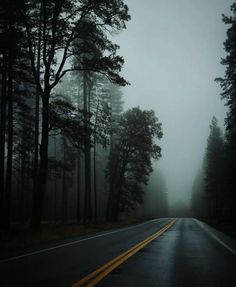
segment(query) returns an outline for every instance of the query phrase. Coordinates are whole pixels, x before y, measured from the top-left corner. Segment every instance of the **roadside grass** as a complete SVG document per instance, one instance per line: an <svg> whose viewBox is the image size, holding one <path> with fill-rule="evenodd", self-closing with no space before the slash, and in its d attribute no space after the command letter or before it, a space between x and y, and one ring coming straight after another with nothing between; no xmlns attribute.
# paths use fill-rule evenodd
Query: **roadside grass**
<svg viewBox="0 0 236 287"><path fill-rule="evenodd" d="M16 252L30 248L40 248L45 244L51 242L55 242L61 240L70 239L81 236L98 232L126 226L136 223L140 222L140 220L132 218L116 222L101 222L88 224L84 225L71 222L65 224L49 222L43 222L40 229L31 229L26 225L12 224L10 231L6 234L0 239L0 255L4 257L15 253Z"/></svg>

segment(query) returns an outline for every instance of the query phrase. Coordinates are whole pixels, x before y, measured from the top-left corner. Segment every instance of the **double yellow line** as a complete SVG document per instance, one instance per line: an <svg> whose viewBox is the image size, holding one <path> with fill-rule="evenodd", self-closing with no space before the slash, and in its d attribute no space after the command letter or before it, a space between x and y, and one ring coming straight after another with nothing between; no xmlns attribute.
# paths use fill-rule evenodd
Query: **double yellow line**
<svg viewBox="0 0 236 287"><path fill-rule="evenodd" d="M104 278L115 269L136 253L165 232L167 230L176 222L176 219L173 219L166 225L154 234L134 246L128 250L105 264L93 272L89 274L82 279L71 286L72 287L78 287L82 286L87 287L91 287L95 286Z"/></svg>

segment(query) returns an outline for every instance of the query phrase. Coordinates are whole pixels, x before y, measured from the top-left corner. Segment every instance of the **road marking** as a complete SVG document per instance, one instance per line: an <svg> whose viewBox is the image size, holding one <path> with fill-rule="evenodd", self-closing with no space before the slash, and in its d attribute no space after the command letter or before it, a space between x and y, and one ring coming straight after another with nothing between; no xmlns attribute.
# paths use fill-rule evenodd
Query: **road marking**
<svg viewBox="0 0 236 287"><path fill-rule="evenodd" d="M194 219L200 227L212 237L219 243L232 253L235 255L236 255L236 250L232 248L224 242L214 234L208 229L206 228L202 222L196 219Z"/></svg>
<svg viewBox="0 0 236 287"><path fill-rule="evenodd" d="M137 244L125 252L118 256L114 258L96 270L86 276L79 281L73 284L71 287L80 287L82 286L87 287L91 287L95 286L110 273L131 257L148 244L161 235L167 230L175 223L177 219L176 219L171 220L171 221L158 231L141 242Z"/></svg>
<svg viewBox="0 0 236 287"><path fill-rule="evenodd" d="M127 230L136 228L153 222L161 220L159 219L154 219L134 226L133 226L121 228L120 229L108 232L107 232L82 239L66 243L65 243L51 247L42 249L35 251L26 253L21 255L8 258L0 260L0 264L5 263L16 260L35 255L61 248L72 245L80 243L86 241L96 238L102 237L113 234L121 232Z"/></svg>

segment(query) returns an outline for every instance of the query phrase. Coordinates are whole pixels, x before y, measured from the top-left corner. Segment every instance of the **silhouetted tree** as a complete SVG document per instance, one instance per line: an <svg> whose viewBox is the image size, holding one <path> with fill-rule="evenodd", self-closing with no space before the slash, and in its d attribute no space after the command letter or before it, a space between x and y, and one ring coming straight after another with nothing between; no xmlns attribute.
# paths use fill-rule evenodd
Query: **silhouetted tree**
<svg viewBox="0 0 236 287"><path fill-rule="evenodd" d="M14 138L14 174L18 180L17 189L19 194L19 198L18 205L19 214L18 218L25 224L26 219L29 219L29 209L31 205L31 200L33 173L33 163L34 141L34 114L32 109L31 96L32 96L30 92L24 89L22 90L19 89L14 91L17 98L17 105L15 104L14 109L15 113L14 116L14 125L15 129Z"/></svg>
<svg viewBox="0 0 236 287"><path fill-rule="evenodd" d="M227 32L227 38L224 43L224 47L226 52L226 57L221 60L221 64L226 67L225 74L223 78L217 78L216 81L220 82L222 89L221 97L225 102L228 109L227 116L225 120L226 128L227 150L228 156L228 187L230 191L229 198L230 196L231 209L232 213L235 208L236 198L236 134L236 79L235 75L236 63L236 2L231 7L232 15L230 16L223 15L223 22L229 26Z"/></svg>
<svg viewBox="0 0 236 287"><path fill-rule="evenodd" d="M42 100L42 122L41 133L40 156L37 187L35 191L32 220L32 226L36 227L40 225L42 213L43 203L46 188L48 164L48 146L49 124L49 107L52 91L67 72L74 70L82 70L86 67L87 70L93 70L104 73L112 80L121 84L126 84L126 81L118 75L124 60L116 54L117 46L111 43L105 35L107 30L111 31L124 29L126 21L130 19L128 12L128 8L121 0L105 1L76 1L68 0L56 1L42 1L40 14L38 7L28 6L35 3L32 1L25 1L25 7L19 6L19 1L15 1L15 6L22 19L25 28L32 70L36 86ZM86 65L68 68L65 68L65 64L74 54L72 47L75 40L82 39L92 33L87 33L89 29L84 29L84 22L85 18L92 19L92 26L100 31L102 43L104 48L102 56L96 59L90 59L86 61ZM42 29L41 42L40 48L41 70L38 69L38 60L36 62L37 48L34 44L39 42L39 29ZM57 57L61 51L62 57ZM105 57L105 52L108 52Z"/></svg>
<svg viewBox="0 0 236 287"><path fill-rule="evenodd" d="M147 184L149 176L152 170L151 160L152 158L157 159L161 156L160 152L161 150L159 146L154 143L156 138L160 139L162 136L161 126L153 111L143 111L138 108L133 108L124 113L121 117L117 131L118 140L110 157L107 169L107 178L109 187L108 208L107 215L109 219L117 220L119 213L123 211L128 211L131 209L135 209L138 204L142 202L143 189L142 186Z"/></svg>
<svg viewBox="0 0 236 287"><path fill-rule="evenodd" d="M93 88L91 89L91 93L90 97L91 103L90 111L92 116L91 117L91 121L94 127L94 131L92 135L93 151L93 179L94 201L94 221L97 222L97 218L98 210L97 212L98 204L97 181L97 152L100 145L104 150L110 143L109 139L111 128L111 110L107 101L108 96L107 81L103 76L96 75L94 74Z"/></svg>
<svg viewBox="0 0 236 287"><path fill-rule="evenodd" d="M10 212L12 188L13 155L14 141L14 128L13 130L14 118L15 91L18 85L17 81L20 77L17 71L21 64L22 74L24 74L23 55L22 51L24 51L24 41L22 41L23 32L21 30L21 24L19 16L14 8L14 0L0 2L0 7L1 19L0 24L1 26L0 31L1 43L0 45L2 82L1 83L1 103L0 138L0 209L1 213L0 218L1 225L8 229L10 226ZM7 147L7 155L5 158L5 147ZM22 4L20 0L19 8ZM5 137L7 132L7 138Z"/></svg>
<svg viewBox="0 0 236 287"><path fill-rule="evenodd" d="M223 175L222 171L224 156L224 142L223 137L216 118L214 116L211 121L210 130L210 134L208 138L206 152L206 159L205 182L205 192L208 199L211 205L210 209L211 207L210 216L217 215L217 209L221 208L222 202L221 197L221 193L223 193Z"/></svg>

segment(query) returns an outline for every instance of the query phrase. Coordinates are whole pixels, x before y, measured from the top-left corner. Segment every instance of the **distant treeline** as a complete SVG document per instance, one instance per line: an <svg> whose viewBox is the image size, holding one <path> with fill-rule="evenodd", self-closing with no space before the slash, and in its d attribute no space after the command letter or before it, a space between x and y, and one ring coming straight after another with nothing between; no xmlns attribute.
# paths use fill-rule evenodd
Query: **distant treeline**
<svg viewBox="0 0 236 287"><path fill-rule="evenodd" d="M111 41L111 35L126 28L126 22L130 20L128 8L121 0L101 1L79 0L48 1L32 0L7 0L0 3L0 64L1 70L0 93L0 225L2 230L9 229L12 223L29 224L33 227L39 227L42 221L66 222L73 221L88 223L100 220L117 220L121 214L126 215L135 211L143 201L144 187L148 182L149 176L152 171L152 159L157 160L161 155L161 149L155 142L162 137L161 126L153 111L143 111L139 107L123 112L123 101L120 87L129 84L120 74L124 61L117 53L119 46ZM167 205L165 191L163 204Z"/></svg>

